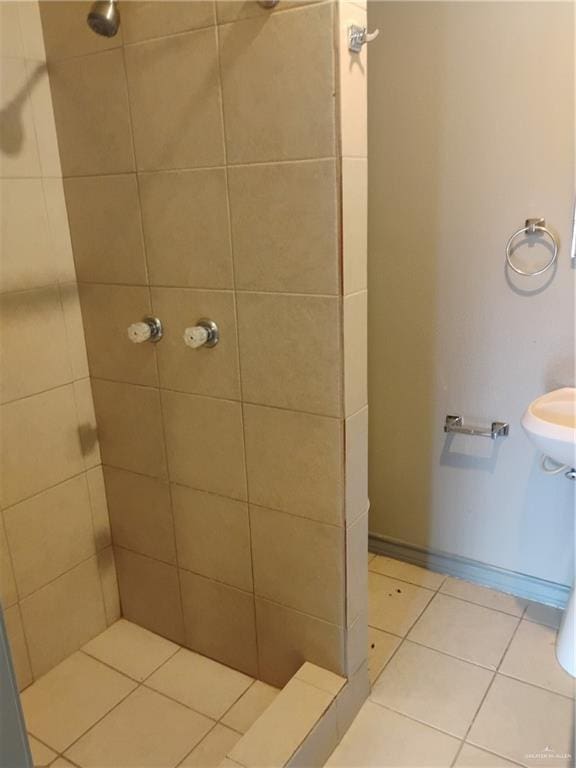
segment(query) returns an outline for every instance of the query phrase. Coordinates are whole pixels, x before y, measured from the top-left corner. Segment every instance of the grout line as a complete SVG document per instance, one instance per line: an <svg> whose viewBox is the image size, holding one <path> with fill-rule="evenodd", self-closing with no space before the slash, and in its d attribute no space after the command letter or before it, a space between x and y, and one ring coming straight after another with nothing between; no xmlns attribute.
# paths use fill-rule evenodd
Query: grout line
<svg viewBox="0 0 576 768"><path fill-rule="evenodd" d="M100 381L112 384L162 392L196 398L203 398L207 400L217 401L221 401L232 404L243 405L247 405L252 407L265 408L286 413L294 413L301 414L320 419L330 419L340 424L344 423L342 416L331 414L315 412L275 405L261 403L227 397L220 397L203 393L196 393L187 391L172 389L167 387L154 384L145 384L132 381L113 379L101 376L93 376L82 379L90 378L90 381Z"/></svg>

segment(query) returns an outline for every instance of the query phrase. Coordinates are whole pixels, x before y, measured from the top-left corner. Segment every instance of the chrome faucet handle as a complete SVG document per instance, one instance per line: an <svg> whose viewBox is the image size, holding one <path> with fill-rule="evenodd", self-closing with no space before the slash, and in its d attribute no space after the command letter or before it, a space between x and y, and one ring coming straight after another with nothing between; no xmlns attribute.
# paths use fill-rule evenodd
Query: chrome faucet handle
<svg viewBox="0 0 576 768"><path fill-rule="evenodd" d="M158 318L152 317L145 317L142 321L131 324L126 331L131 342L139 344L146 342L159 342L163 335L163 330L161 322Z"/></svg>
<svg viewBox="0 0 576 768"><path fill-rule="evenodd" d="M358 53L361 51L363 45L376 39L379 34L379 28L370 33L368 32L366 27L362 27L351 23L348 28L348 47L351 52Z"/></svg>
<svg viewBox="0 0 576 768"><path fill-rule="evenodd" d="M184 330L183 338L186 345L193 349L197 349L203 346L210 348L215 346L219 341L219 329L215 322L207 319L200 319L196 326L189 327Z"/></svg>

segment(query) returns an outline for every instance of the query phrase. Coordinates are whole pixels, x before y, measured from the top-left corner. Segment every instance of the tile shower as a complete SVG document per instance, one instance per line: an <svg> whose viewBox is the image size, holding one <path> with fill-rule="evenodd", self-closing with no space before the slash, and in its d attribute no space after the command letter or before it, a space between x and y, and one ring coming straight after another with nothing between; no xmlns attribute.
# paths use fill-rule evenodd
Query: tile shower
<svg viewBox="0 0 576 768"><path fill-rule="evenodd" d="M2 519L2 603L21 689L43 675L120 617L275 687L284 685L305 659L346 676L366 679L367 398L366 387L366 147L364 54L352 66L343 39L344 20L365 23L365 9L354 3L284 3L272 12L253 2L125 2L117 38L96 37L85 24L88 2L40 2L2 4L2 92L14 146L2 152ZM188 349L182 331L204 316L217 321L222 339L215 349ZM130 344L125 329L149 314L161 318L165 335L159 344Z"/></svg>

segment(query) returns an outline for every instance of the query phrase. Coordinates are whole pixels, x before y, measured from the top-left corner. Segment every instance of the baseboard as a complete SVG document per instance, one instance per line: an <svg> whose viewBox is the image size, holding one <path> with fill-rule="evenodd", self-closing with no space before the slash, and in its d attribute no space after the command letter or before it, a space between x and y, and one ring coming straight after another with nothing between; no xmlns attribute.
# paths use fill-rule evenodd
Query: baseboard
<svg viewBox="0 0 576 768"><path fill-rule="evenodd" d="M565 608L570 592L570 587L524 574L500 568L471 559L434 550L419 547L403 542L373 534L369 534L369 550L374 553L391 557L425 567L431 570L443 573L477 583L518 597L561 608Z"/></svg>

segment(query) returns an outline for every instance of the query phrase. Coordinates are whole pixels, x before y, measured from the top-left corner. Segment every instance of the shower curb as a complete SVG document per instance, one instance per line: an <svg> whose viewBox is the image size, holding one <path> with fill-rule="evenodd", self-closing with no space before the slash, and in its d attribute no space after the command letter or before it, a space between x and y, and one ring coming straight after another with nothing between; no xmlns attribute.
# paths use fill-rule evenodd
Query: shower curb
<svg viewBox="0 0 576 768"><path fill-rule="evenodd" d="M220 768L263 768L321 768L346 732L370 692L367 664L363 664L349 680L311 663L305 662L265 711L237 743L221 764Z"/></svg>

